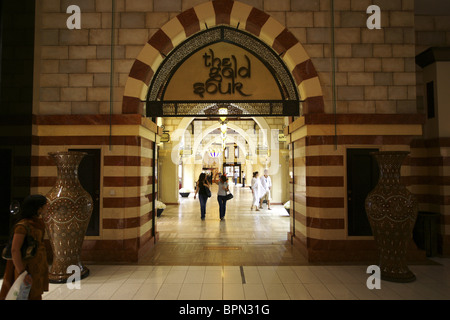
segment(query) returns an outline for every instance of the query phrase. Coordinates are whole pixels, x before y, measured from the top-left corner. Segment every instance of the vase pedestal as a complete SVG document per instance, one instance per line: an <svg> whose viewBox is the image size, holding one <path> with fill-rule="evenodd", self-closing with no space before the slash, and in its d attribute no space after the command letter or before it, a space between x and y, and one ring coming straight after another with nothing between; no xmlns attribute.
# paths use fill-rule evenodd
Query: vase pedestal
<svg viewBox="0 0 450 320"><path fill-rule="evenodd" d="M82 279L89 275L89 270L81 261L81 249L92 212L93 206L93 202L90 194L83 189L78 179L78 165L86 154L79 152L57 152L48 154L56 163L58 172L56 184L47 195L48 202L49 206L47 212L43 216L53 253L53 260L49 274L49 281L52 283L61 283L66 282L71 277L78 275Z"/></svg>
<svg viewBox="0 0 450 320"><path fill-rule="evenodd" d="M381 279L394 282L411 282L416 279L415 275L411 272L406 263L407 253L409 247L412 240L412 233L418 212L418 202L414 195L409 192L406 187L400 183L400 173L401 165L409 152L377 152L372 154L377 161L380 171L380 176L378 184L367 196L365 204L368 217L379 252L379 265L381 272Z"/></svg>

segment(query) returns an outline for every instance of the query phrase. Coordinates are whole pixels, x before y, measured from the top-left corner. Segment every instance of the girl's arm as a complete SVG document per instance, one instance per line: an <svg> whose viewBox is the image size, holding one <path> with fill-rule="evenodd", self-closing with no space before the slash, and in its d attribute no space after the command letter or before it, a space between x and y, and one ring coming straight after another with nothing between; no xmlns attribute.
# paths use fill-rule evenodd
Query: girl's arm
<svg viewBox="0 0 450 320"><path fill-rule="evenodd" d="M195 200L196 198L196 196L199 190L199 185L197 181L196 185L194 197Z"/></svg>
<svg viewBox="0 0 450 320"><path fill-rule="evenodd" d="M15 233L13 237L13 240L11 249L13 264L19 275L23 273L25 270L25 266L23 262L21 250L25 237L25 234ZM29 285L33 284L32 283L32 279L30 275L28 274L25 278L24 282Z"/></svg>

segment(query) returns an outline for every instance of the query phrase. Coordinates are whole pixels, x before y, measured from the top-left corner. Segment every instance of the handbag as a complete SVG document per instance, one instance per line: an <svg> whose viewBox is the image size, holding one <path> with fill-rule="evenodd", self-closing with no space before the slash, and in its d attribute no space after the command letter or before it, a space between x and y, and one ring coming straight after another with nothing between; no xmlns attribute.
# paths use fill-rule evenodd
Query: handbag
<svg viewBox="0 0 450 320"><path fill-rule="evenodd" d="M209 199L212 195L211 192L209 188L205 187L206 191L206 195L208 196Z"/></svg>
<svg viewBox="0 0 450 320"><path fill-rule="evenodd" d="M226 199L227 201L232 199L233 198L233 194L232 193L228 193L225 197L225 201Z"/></svg>
<svg viewBox="0 0 450 320"><path fill-rule="evenodd" d="M27 231L27 234L25 238L21 248L22 258L25 260L32 258L36 255L39 244L35 239L31 236L29 226L23 223L17 224L25 227ZM2 254L2 258L6 260L12 260L12 254L11 250L14 233L13 233L10 238L9 242L3 250Z"/></svg>

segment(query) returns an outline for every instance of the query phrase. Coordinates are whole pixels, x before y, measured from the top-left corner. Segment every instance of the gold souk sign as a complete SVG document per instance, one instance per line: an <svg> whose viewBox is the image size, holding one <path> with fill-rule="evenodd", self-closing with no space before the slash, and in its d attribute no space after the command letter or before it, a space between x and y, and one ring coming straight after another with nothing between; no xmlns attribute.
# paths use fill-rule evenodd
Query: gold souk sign
<svg viewBox="0 0 450 320"><path fill-rule="evenodd" d="M223 58L216 57L216 55L213 49L209 49L203 56L204 67L209 68L209 78L204 82L197 82L193 84L194 93L202 98L204 98L205 93L212 94L232 95L237 93L246 98L252 95L247 93L244 90L244 85L241 81L241 79L251 79L251 61L247 55L244 55L244 62L238 60L235 55L231 55L231 57Z"/></svg>

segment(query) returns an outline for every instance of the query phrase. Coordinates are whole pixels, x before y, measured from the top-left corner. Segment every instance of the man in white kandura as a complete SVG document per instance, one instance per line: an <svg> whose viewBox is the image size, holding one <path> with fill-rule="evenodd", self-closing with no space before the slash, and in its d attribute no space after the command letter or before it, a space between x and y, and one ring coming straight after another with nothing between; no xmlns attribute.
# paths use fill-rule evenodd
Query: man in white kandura
<svg viewBox="0 0 450 320"><path fill-rule="evenodd" d="M271 196L271 190L272 184L270 176L268 174L268 169L264 170L264 175L259 179L261 179L261 183L264 191L263 190L263 195L260 200L260 209L262 209L262 205L264 200L266 200L268 208L268 210L271 210L270 206Z"/></svg>

